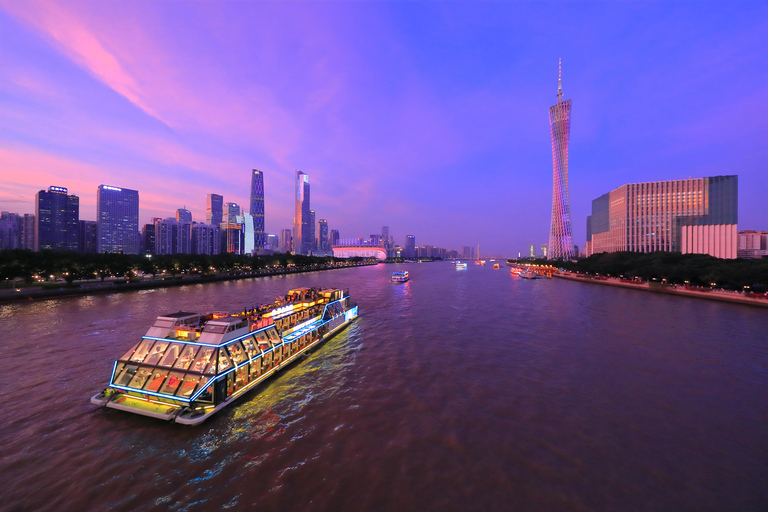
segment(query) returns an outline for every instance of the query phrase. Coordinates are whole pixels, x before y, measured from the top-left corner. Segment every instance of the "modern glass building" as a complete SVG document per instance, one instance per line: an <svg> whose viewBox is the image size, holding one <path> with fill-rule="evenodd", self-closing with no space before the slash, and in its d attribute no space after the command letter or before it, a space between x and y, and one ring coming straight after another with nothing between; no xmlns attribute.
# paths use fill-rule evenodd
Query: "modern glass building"
<svg viewBox="0 0 768 512"><path fill-rule="evenodd" d="M413 258L417 256L415 240L415 235L406 235L404 243L404 252L403 257L408 258Z"/></svg>
<svg viewBox="0 0 768 512"><path fill-rule="evenodd" d="M254 245L256 250L263 249L266 243L265 225L264 188L263 172L253 169L252 174L250 204L250 213L252 217L254 238Z"/></svg>
<svg viewBox="0 0 768 512"><path fill-rule="evenodd" d="M107 253L139 254L140 249L139 228L139 191L105 185L100 185L97 189L97 253Z"/></svg>
<svg viewBox="0 0 768 512"><path fill-rule="evenodd" d="M223 196L216 194L208 194L206 197L206 223L209 225L219 226L223 220Z"/></svg>
<svg viewBox="0 0 768 512"><path fill-rule="evenodd" d="M661 251L706 254L722 258L735 258L737 253L738 179L735 175L630 184L624 185L592 201L592 213L587 219L587 256L602 252L630 251L635 252L648 252Z"/></svg>
<svg viewBox="0 0 768 512"><path fill-rule="evenodd" d="M549 114L553 159L553 191L552 210L548 257L550 259L566 259L574 257L573 249L569 199L568 155L569 145L571 107L572 99L564 100L561 81L561 66L559 65L557 104L549 108Z"/></svg>
<svg viewBox="0 0 768 512"><path fill-rule="evenodd" d="M302 172L297 170L295 184L296 188L294 221L293 232L293 247L295 252L299 254L309 254L313 242L312 237L313 225L310 219L310 187L308 175Z"/></svg>
<svg viewBox="0 0 768 512"><path fill-rule="evenodd" d="M325 254L326 253L330 252L329 241L329 234L327 220L325 219L320 219L318 222L318 226L317 230L318 234L318 243L317 243L319 251Z"/></svg>
<svg viewBox="0 0 768 512"><path fill-rule="evenodd" d="M35 224L34 251L47 250L60 250L79 251L79 197L74 195L68 195L67 188L51 186L48 191L40 190L35 197Z"/></svg>

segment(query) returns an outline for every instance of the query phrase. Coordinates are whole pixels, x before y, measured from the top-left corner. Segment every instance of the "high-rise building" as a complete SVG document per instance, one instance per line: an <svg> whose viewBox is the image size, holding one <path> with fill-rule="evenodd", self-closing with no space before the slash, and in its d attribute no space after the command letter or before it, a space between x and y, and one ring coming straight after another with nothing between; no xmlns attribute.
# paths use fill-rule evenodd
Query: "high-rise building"
<svg viewBox="0 0 768 512"><path fill-rule="evenodd" d="M144 225L141 232L141 250L143 254L155 254L155 224L157 221L153 219L153 223Z"/></svg>
<svg viewBox="0 0 768 512"><path fill-rule="evenodd" d="M280 234L279 249L283 252L290 252L293 250L292 241L292 229L290 228L280 230Z"/></svg>
<svg viewBox="0 0 768 512"><path fill-rule="evenodd" d="M34 250L35 246L35 234L36 218L34 214L24 214L21 235L21 248L25 249Z"/></svg>
<svg viewBox="0 0 768 512"><path fill-rule="evenodd" d="M208 194L206 197L206 224L218 226L223 222L223 196L215 194Z"/></svg>
<svg viewBox="0 0 768 512"><path fill-rule="evenodd" d="M413 258L417 256L416 250L415 235L406 235L405 239L404 248L404 258Z"/></svg>
<svg viewBox="0 0 768 512"><path fill-rule="evenodd" d="M139 191L105 185L100 185L97 189L97 252L102 253L114 253L139 254Z"/></svg>
<svg viewBox="0 0 768 512"><path fill-rule="evenodd" d="M21 237L23 222L23 217L18 214L4 211L0 213L0 250L14 249L18 249L22 248L22 241Z"/></svg>
<svg viewBox="0 0 768 512"><path fill-rule="evenodd" d="M66 188L50 186L48 191L40 190L35 197L35 243L34 250L38 251L46 249L78 251L79 215L79 197L74 195L68 195Z"/></svg>
<svg viewBox="0 0 768 512"><path fill-rule="evenodd" d="M316 227L315 220L316 218L314 210L310 210L309 215L309 224L310 230L309 237L310 235L309 250L311 252L317 249L316 231Z"/></svg>
<svg viewBox="0 0 768 512"><path fill-rule="evenodd" d="M236 203L229 202L224 204L223 211L222 223L234 224L237 223L237 217L241 215L241 207Z"/></svg>
<svg viewBox="0 0 768 512"><path fill-rule="evenodd" d="M221 245L220 238L221 231L219 225L212 225L196 223L191 226L191 237L192 253L197 254L214 255L219 254Z"/></svg>
<svg viewBox="0 0 768 512"><path fill-rule="evenodd" d="M192 221L192 212L184 208L180 208L182 209L177 209L176 214L176 220L179 222L186 222L191 223Z"/></svg>
<svg viewBox="0 0 768 512"><path fill-rule="evenodd" d="M534 244L530 244L529 249L529 257L531 258L535 258L536 254L535 250L535 246Z"/></svg>
<svg viewBox="0 0 768 512"><path fill-rule="evenodd" d="M340 235L338 230L334 229L330 231L329 242L329 246L331 247L339 244Z"/></svg>
<svg viewBox="0 0 768 512"><path fill-rule="evenodd" d="M549 108L549 117L552 143L553 163L553 194L551 224L549 239L548 259L567 259L573 257L572 229L570 216L568 159L571 107L572 99L563 100L563 95L561 79L561 67L559 63L557 104Z"/></svg>
<svg viewBox="0 0 768 512"><path fill-rule="evenodd" d="M266 244L269 249L273 251L277 250L279 246L279 239L278 235L272 234L267 234L267 242Z"/></svg>
<svg viewBox="0 0 768 512"><path fill-rule="evenodd" d="M252 174L250 204L250 213L252 217L255 249L258 250L263 249L266 243L265 222L264 191L264 185L263 174L260 170L253 169Z"/></svg>
<svg viewBox="0 0 768 512"><path fill-rule="evenodd" d="M79 220L79 238L78 251L82 253L97 253L97 223L94 221Z"/></svg>
<svg viewBox="0 0 768 512"><path fill-rule="evenodd" d="M542 244L541 247L541 252L542 258L547 259L549 254L549 244Z"/></svg>
<svg viewBox="0 0 768 512"><path fill-rule="evenodd" d="M330 249L328 243L328 225L326 219L320 219L318 222L318 229L317 227L318 238L317 245L318 249L321 253L326 254L330 252Z"/></svg>
<svg viewBox="0 0 768 512"><path fill-rule="evenodd" d="M738 258L750 259L759 258L765 258L768 254L768 232L764 231L748 230L738 231L738 239L737 254Z"/></svg>
<svg viewBox="0 0 768 512"><path fill-rule="evenodd" d="M309 254L313 240L312 234L313 228L313 224L310 220L310 187L308 175L302 172L297 170L295 184L295 208L293 234L293 245L295 253L304 254Z"/></svg>
<svg viewBox="0 0 768 512"><path fill-rule="evenodd" d="M721 258L737 258L738 179L736 175L631 184L626 184L592 201L592 213L587 219L587 256L602 252L628 251L633 252L648 252L661 251L706 254Z"/></svg>

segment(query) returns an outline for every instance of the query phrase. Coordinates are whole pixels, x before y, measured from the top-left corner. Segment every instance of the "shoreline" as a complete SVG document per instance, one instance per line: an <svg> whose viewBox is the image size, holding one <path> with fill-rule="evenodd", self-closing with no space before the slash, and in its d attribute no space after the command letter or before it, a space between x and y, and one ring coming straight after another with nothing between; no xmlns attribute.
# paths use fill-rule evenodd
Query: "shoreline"
<svg viewBox="0 0 768 512"><path fill-rule="evenodd" d="M614 278L597 279L582 275L577 275L569 273L555 273L553 277L591 284L611 286L684 297L690 297L752 306L757 307L768 308L768 297L764 298L748 297L736 292L701 291L673 285L661 284L639 283L627 282Z"/></svg>
<svg viewBox="0 0 768 512"><path fill-rule="evenodd" d="M348 265L336 266L324 266L317 268L304 268L284 269L265 271L252 271L247 273L183 276L162 279L156 278L133 282L119 281L94 281L71 285L63 283L60 288L47 289L32 287L26 290L22 287L19 292L14 288L0 290L0 304L83 296L104 293L118 293L128 291L163 288L233 280L250 279L301 273L333 270L364 266L376 265L379 263L353 263Z"/></svg>

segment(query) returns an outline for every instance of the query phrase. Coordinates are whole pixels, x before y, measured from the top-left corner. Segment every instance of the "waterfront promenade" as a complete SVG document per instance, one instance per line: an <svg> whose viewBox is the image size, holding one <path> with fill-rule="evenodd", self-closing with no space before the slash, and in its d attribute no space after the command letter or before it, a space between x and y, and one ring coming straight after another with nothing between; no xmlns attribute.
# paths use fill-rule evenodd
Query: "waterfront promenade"
<svg viewBox="0 0 768 512"><path fill-rule="evenodd" d="M700 298L710 300L743 304L759 307L768 308L768 296L764 294L747 294L735 291L712 289L707 289L653 282L641 282L609 277L597 277L569 272L554 273L554 277L593 284L604 285L634 289L649 292Z"/></svg>
<svg viewBox="0 0 768 512"><path fill-rule="evenodd" d="M377 264L369 262L349 262L332 264L282 268L262 269L226 273L199 275L187 275L156 277L138 279L129 281L122 279L79 281L69 284L63 282L57 287L47 283L43 286L28 286L17 288L0 289L0 303L18 301L36 300L86 295L97 293L111 293L136 290L171 287L204 283L312 272Z"/></svg>

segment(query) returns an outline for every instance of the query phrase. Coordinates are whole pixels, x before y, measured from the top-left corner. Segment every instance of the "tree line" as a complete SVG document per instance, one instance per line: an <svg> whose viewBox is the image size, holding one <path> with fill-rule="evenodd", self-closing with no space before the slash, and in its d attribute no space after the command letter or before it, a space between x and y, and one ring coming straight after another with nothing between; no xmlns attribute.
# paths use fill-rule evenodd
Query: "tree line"
<svg viewBox="0 0 768 512"><path fill-rule="evenodd" d="M71 283L76 280L91 279L104 279L112 276L129 279L133 278L140 273L147 275L214 274L249 271L277 267L287 268L293 266L304 268L344 261L356 261L362 258L340 259L329 256L322 257L298 255L284 253L250 256L227 253L216 255L189 254L157 255L152 256L104 253L100 254L87 254L65 251L44 251L36 252L29 250L16 249L0 251L0 282L22 278L27 283L33 283L39 277L48 279L52 275L56 278L62 278Z"/></svg>

